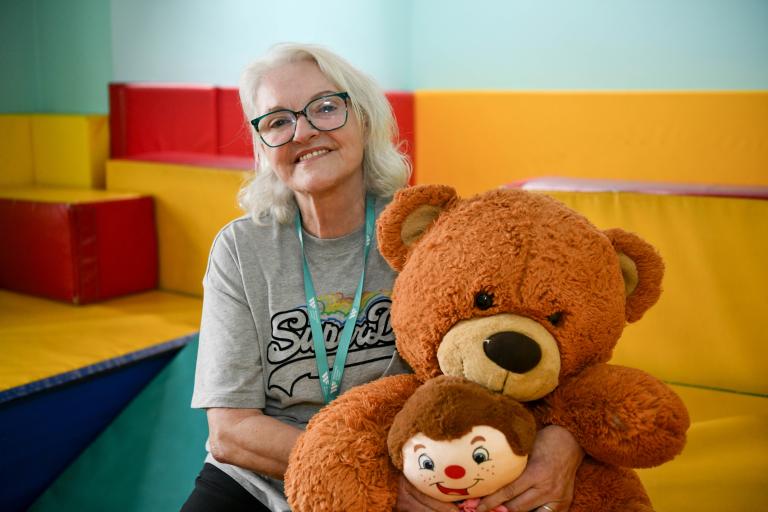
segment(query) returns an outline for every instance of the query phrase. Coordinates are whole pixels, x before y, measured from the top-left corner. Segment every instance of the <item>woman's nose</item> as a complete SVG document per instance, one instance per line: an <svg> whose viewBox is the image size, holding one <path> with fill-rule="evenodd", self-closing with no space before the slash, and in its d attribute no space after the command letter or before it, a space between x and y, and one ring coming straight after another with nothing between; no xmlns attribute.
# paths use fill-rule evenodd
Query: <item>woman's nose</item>
<svg viewBox="0 0 768 512"><path fill-rule="evenodd" d="M305 115L299 115L296 124L295 131L293 140L297 142L304 142L310 139L319 132L318 130L311 125Z"/></svg>

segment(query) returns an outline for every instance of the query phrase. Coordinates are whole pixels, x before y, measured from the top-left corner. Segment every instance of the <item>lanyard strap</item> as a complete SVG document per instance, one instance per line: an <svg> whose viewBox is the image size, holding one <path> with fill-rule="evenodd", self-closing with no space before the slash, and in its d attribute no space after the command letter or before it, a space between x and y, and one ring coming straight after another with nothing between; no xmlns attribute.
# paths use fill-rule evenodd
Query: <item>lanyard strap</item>
<svg viewBox="0 0 768 512"><path fill-rule="evenodd" d="M364 283L366 266L369 250L372 244L375 220L374 215L374 200L370 195L366 195L365 236L363 267L351 309L346 318L342 332L340 336L332 372L329 376L329 370L324 336L320 321L320 316L317 303L317 298L307 261L303 238L300 211L295 218L295 225L302 251L304 286L308 312L320 384L324 400L327 404L338 395L349 347L359 311Z"/></svg>

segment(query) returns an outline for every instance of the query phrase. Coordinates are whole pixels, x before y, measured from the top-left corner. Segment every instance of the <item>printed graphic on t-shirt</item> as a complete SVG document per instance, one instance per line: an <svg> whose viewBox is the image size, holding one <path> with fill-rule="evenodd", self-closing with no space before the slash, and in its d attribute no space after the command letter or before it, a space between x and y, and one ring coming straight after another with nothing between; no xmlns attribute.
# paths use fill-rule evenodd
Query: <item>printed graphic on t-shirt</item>
<svg viewBox="0 0 768 512"><path fill-rule="evenodd" d="M275 313L271 319L271 340L267 346L268 368L268 390L272 392L279 391L291 397L297 384L303 380L318 380L318 372L315 360L315 353L306 304L292 309ZM391 300L387 291L365 293L361 301L361 307L351 339L345 369L391 359L395 338L390 323ZM329 368L332 368L346 316L351 308L352 298L335 294L317 297Z"/></svg>

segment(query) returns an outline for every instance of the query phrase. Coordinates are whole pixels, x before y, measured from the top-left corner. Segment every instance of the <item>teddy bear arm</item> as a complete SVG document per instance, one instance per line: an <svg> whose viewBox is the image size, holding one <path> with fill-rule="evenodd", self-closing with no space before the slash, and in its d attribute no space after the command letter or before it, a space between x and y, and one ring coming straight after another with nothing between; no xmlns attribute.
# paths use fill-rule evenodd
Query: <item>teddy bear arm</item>
<svg viewBox="0 0 768 512"><path fill-rule="evenodd" d="M587 370L577 377L562 385L546 400L547 411L542 420L546 423L559 424L569 430L588 454L603 462L625 467L652 467L669 461L682 451L690 421L687 410L681 399L666 385L643 371L615 365L601 364Z"/></svg>
<svg viewBox="0 0 768 512"><path fill-rule="evenodd" d="M420 383L414 375L400 375L381 379L349 390L320 411L312 419L292 450L285 478L285 489L291 509L296 512L336 512L343 510L391 511L396 499L399 473L390 462L387 445L387 434L395 415Z"/></svg>

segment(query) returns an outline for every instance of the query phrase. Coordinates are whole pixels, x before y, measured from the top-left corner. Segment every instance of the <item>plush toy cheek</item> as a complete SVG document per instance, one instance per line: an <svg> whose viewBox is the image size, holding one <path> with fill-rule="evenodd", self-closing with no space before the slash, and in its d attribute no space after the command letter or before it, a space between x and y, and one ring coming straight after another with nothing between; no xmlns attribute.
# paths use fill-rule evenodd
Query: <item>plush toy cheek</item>
<svg viewBox="0 0 768 512"><path fill-rule="evenodd" d="M557 387L560 370L560 356L557 344L551 334L537 322L528 318L511 314L501 314L479 318L459 322L444 337L438 349L437 356L443 374L466 378L496 392L500 392L521 401L529 401L543 397Z"/></svg>

